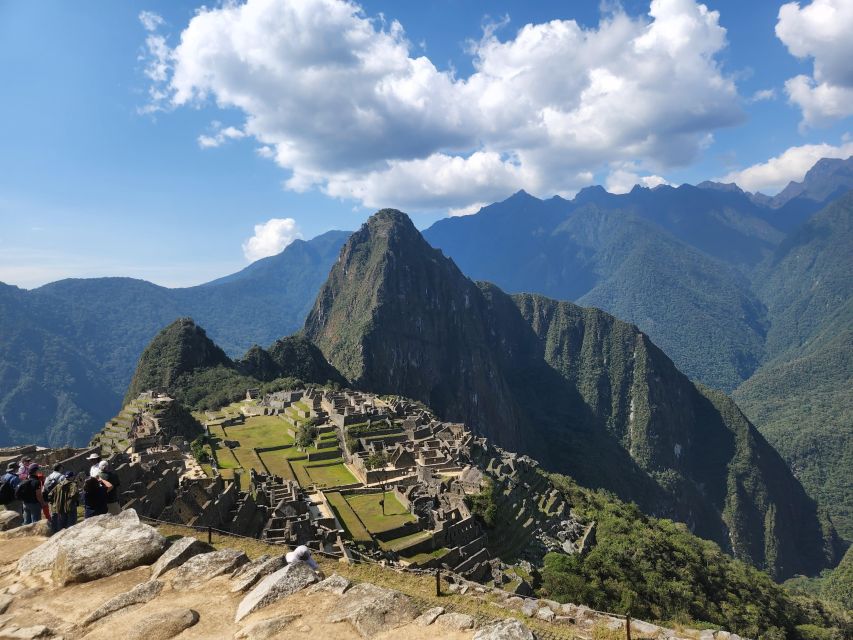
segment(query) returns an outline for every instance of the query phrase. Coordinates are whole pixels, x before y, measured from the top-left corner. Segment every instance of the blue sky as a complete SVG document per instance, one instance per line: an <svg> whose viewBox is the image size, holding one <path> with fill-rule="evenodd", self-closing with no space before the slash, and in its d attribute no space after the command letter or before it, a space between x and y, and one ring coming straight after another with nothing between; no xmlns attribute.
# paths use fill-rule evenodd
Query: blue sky
<svg viewBox="0 0 853 640"><path fill-rule="evenodd" d="M421 229L449 213L464 213L523 188L538 196L567 195L592 182L620 191L637 181L681 183L722 177L769 193L800 176L820 154L849 155L853 92L848 63L853 16L845 0L814 0L780 10L781 2L662 0L655 2L508 2L504 1L360 2L360 12L338 0L249 0L248 4L215 5L198 17L199 3L176 1L89 1L0 1L0 281L30 288L62 277L133 276L170 286L192 285L235 271L298 235L307 239L328 229L354 229L378 206L396 206L410 212Z"/></svg>

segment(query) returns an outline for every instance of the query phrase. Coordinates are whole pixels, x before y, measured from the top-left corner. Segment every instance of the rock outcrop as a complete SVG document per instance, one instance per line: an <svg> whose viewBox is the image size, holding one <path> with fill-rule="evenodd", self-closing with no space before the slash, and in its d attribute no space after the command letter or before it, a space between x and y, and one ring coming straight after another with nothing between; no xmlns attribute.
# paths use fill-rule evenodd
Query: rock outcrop
<svg viewBox="0 0 853 640"><path fill-rule="evenodd" d="M83 622L84 627L99 620L112 613L136 604L143 604L157 597L161 592L164 585L161 581L156 580L153 580L139 584L129 591L116 596L105 603L89 615Z"/></svg>
<svg viewBox="0 0 853 640"><path fill-rule="evenodd" d="M155 563L151 569L151 579L154 579L172 569L183 565L186 561L195 556L204 553L212 552L213 548L194 537L184 537L172 543L168 549Z"/></svg>
<svg viewBox="0 0 853 640"><path fill-rule="evenodd" d="M304 562L295 562L265 577L241 602L238 607L234 622L238 622L251 613L275 602L280 599L303 589L317 581L314 571Z"/></svg>
<svg viewBox="0 0 853 640"><path fill-rule="evenodd" d="M60 585L91 580L112 575L118 572L154 562L167 548L167 540L153 528L140 522L135 510L127 510L116 516L106 515L90 518L70 528L62 530L40 546L21 557L18 563L19 572L29 574L50 570L53 581Z"/></svg>
<svg viewBox="0 0 853 640"><path fill-rule="evenodd" d="M231 549L223 549L218 551L196 555L190 558L183 564L175 570L171 577L173 587L180 589L194 589L204 587L208 581L218 576L231 573L240 566L250 561L244 552Z"/></svg>
<svg viewBox="0 0 853 640"><path fill-rule="evenodd" d="M131 629L122 634L125 640L168 640L176 636L186 629L196 624L199 620L199 615L195 610L184 608L178 608L152 614L141 621Z"/></svg>
<svg viewBox="0 0 853 640"><path fill-rule="evenodd" d="M342 596L335 611L328 618L329 623L347 621L364 638L370 638L383 630L393 629L414 620L416 611L409 598L400 592L365 583L361 583L351 588Z"/></svg>

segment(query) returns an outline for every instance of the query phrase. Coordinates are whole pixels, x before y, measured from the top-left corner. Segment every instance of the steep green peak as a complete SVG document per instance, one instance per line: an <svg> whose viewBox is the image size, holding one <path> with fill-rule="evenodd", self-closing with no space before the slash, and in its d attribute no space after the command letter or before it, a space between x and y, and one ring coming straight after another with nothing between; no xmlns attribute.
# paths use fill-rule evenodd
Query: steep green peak
<svg viewBox="0 0 853 640"><path fill-rule="evenodd" d="M197 369L213 367L220 365L232 368L233 364L224 351L215 344L207 335L204 329L196 324L192 318L184 317L176 320L160 331L148 345L141 356L126 396L126 402L136 397L141 392L155 388L171 388L179 376Z"/></svg>
<svg viewBox="0 0 853 640"><path fill-rule="evenodd" d="M387 208L379 210L375 213L365 222L360 231L379 236L390 237L394 236L399 237L415 236L419 234L408 215L398 210Z"/></svg>

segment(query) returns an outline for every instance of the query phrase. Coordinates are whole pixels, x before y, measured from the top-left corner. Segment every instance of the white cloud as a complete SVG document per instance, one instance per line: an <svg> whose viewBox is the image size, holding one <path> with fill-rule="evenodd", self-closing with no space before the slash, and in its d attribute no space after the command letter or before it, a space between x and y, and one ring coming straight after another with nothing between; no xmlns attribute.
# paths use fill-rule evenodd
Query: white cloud
<svg viewBox="0 0 853 640"><path fill-rule="evenodd" d="M138 16L139 21L141 22L145 30L151 32L156 30L165 23L164 19L159 14L149 11L141 11Z"/></svg>
<svg viewBox="0 0 853 640"><path fill-rule="evenodd" d="M853 141L844 141L840 146L825 144L812 144L792 147L765 162L756 164L742 170L731 172L717 180L726 183L735 182L744 190L753 192L758 191L772 195L779 192L791 181L801 181L809 169L821 158L846 158L853 155Z"/></svg>
<svg viewBox="0 0 853 640"><path fill-rule="evenodd" d="M787 3L780 8L776 28L776 35L786 46L791 54L799 58L813 58L814 62L812 76L800 75L788 80L785 85L789 100L802 110L803 118L802 125L820 126L853 114L853 37L853 3L849 0L814 0L803 8L796 2Z"/></svg>
<svg viewBox="0 0 853 640"><path fill-rule="evenodd" d="M319 189L332 196L353 199L366 206L395 206L405 209L469 208L477 203L502 198L521 188L540 194L567 193L590 183L594 173L614 163L635 161L656 171L690 162L708 142L710 131L739 122L742 116L734 81L722 72L715 58L725 46L725 30L719 24L719 14L692 0L652 0L648 16L630 18L619 9L605 15L597 28L587 29L568 19L526 25L503 41L495 27L485 28L483 38L468 45L475 72L465 79L440 69L408 42L401 24L368 17L359 5L341 0L250 0L200 10L181 33L180 43L165 56L151 48L155 61L161 61L168 78L165 88L172 108L212 101L222 109L237 109L246 116L241 131L255 139L263 152L289 173L285 188L296 190Z"/></svg>
<svg viewBox="0 0 853 640"><path fill-rule="evenodd" d="M749 101L751 103L766 101L775 100L777 96L775 89L771 88L756 91L750 98Z"/></svg>
<svg viewBox="0 0 853 640"><path fill-rule="evenodd" d="M230 140L237 140L246 137L246 133L238 128L231 126L223 127L218 123L214 123L214 135L201 135L196 139L201 148L213 148L218 147Z"/></svg>
<svg viewBox="0 0 853 640"><path fill-rule="evenodd" d="M278 254L296 239L303 238L294 218L273 218L264 223L254 226L254 235L242 244L242 249L245 257L248 261L253 262L262 258Z"/></svg>
<svg viewBox="0 0 853 640"><path fill-rule="evenodd" d="M605 182L605 187L610 193L619 194L628 193L638 184L644 187L653 188L657 186L670 184L666 179L658 175L653 175L640 176L637 172L637 167L629 162L625 164L614 166L608 175Z"/></svg>
<svg viewBox="0 0 853 640"><path fill-rule="evenodd" d="M485 207L488 203L482 202L478 202L467 206L458 208L450 208L448 211L448 215L452 217L456 217L470 215L477 213L481 208Z"/></svg>

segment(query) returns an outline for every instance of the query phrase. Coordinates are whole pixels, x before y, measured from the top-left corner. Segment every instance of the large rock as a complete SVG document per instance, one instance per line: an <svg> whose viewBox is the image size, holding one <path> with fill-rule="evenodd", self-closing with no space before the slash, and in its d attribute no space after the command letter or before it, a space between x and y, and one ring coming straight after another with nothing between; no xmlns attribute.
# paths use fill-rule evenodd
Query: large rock
<svg viewBox="0 0 853 640"><path fill-rule="evenodd" d="M414 622L420 626L429 626L440 616L445 613L445 609L442 607L435 607L429 609L416 618Z"/></svg>
<svg viewBox="0 0 853 640"><path fill-rule="evenodd" d="M475 620L471 615L460 613L451 612L438 616L435 623L449 629L456 630L467 630L475 628Z"/></svg>
<svg viewBox="0 0 853 640"><path fill-rule="evenodd" d="M126 510L117 515L103 515L88 519L72 527L61 531L46 542L19 558L18 569L23 573L34 573L51 569L53 581L61 585L97 579L155 561L167 548L168 541L153 528L140 522L135 510Z"/></svg>
<svg viewBox="0 0 853 640"><path fill-rule="evenodd" d="M193 537L183 537L169 545L168 549L157 561L151 568L151 579L157 578L164 573L183 564L190 558L200 554L213 551L212 547Z"/></svg>
<svg viewBox="0 0 853 640"><path fill-rule="evenodd" d="M199 614L194 610L182 608L184 609L172 609L150 615L131 627L122 629L121 636L122 640L168 640L179 634L186 629L196 624L199 619Z"/></svg>
<svg viewBox="0 0 853 640"><path fill-rule="evenodd" d="M234 622L238 622L251 613L269 605L285 597L303 589L317 581L317 577L311 567L302 562L294 562L265 577L252 591L247 594L238 606Z"/></svg>
<svg viewBox="0 0 853 640"><path fill-rule="evenodd" d="M276 637L281 637L280 632L294 621L299 618L299 614L288 614L258 621L251 624L237 632L234 636L235 640L267 640Z"/></svg>
<svg viewBox="0 0 853 640"><path fill-rule="evenodd" d="M535 640L534 634L522 623L515 619L510 618L487 626L477 631L472 640Z"/></svg>
<svg viewBox="0 0 853 640"><path fill-rule="evenodd" d="M338 574L332 574L332 575L318 583L308 589L308 593L312 593L323 592L332 593L336 595L341 595L349 589L352 583L349 580Z"/></svg>
<svg viewBox="0 0 853 640"><path fill-rule="evenodd" d="M53 635L50 629L43 625L38 625L27 627L20 627L15 624L10 624L0 629L0 640L35 640L41 638L46 638Z"/></svg>
<svg viewBox="0 0 853 640"><path fill-rule="evenodd" d="M408 597L399 592L363 582L351 588L340 599L335 610L328 618L329 622L348 621L362 637L369 638L381 631L395 628L412 621L416 613L415 609Z"/></svg>
<svg viewBox="0 0 853 640"><path fill-rule="evenodd" d="M21 514L15 511L9 510L0 511L0 531L5 531L20 526L23 521Z"/></svg>
<svg viewBox="0 0 853 640"><path fill-rule="evenodd" d="M157 597L163 589L163 583L157 580L153 580L137 585L131 590L118 595L109 600L93 612L83 621L83 625L86 626L114 612L125 608L132 605L145 603Z"/></svg>
<svg viewBox="0 0 853 640"><path fill-rule="evenodd" d="M179 589L190 589L202 587L210 580L218 576L231 573L236 569L249 561L245 553L232 549L223 549L218 551L196 555L190 558L171 574L172 585Z"/></svg>
<svg viewBox="0 0 853 640"><path fill-rule="evenodd" d="M35 523L15 527L5 531L0 532L0 540L13 539L13 538L30 537L38 536L47 537L51 536L52 532L49 521L42 519Z"/></svg>
<svg viewBox="0 0 853 640"><path fill-rule="evenodd" d="M235 580L230 589L231 593L243 593L249 589L261 579L279 570L287 564L284 555L268 557L262 560L260 558L238 569L240 575Z"/></svg>

